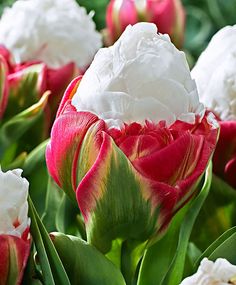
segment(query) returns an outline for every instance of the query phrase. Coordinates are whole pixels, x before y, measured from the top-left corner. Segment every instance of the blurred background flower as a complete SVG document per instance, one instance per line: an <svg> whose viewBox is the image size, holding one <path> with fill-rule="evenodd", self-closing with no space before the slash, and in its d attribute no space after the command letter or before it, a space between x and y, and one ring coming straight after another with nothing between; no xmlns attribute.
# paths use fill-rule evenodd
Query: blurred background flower
<svg viewBox="0 0 236 285"><path fill-rule="evenodd" d="M189 62L193 65L195 61L206 46L209 40L215 32L226 25L232 25L236 23L235 17L236 9L236 0L198 0L200 1L192 0L182 0L183 5L186 12L186 28L184 38L185 38L184 45L184 49L188 51L189 57ZM91 1L83 0L77 0L78 3L85 7L86 7L87 11L95 11L94 21L95 21L98 30L104 29L106 25L105 18L106 7L110 1L108 0Z"/></svg>
<svg viewBox="0 0 236 285"><path fill-rule="evenodd" d="M106 21L107 29L106 33L107 38L107 42L114 43L125 29L127 25L131 24L132 25L138 22L142 22L142 21L155 23L158 28L158 32L165 34L165 33L169 34L173 43L178 47L182 47L184 38L185 24L185 13L184 9L180 0L148 0L144 1L122 0L111 0L107 7L106 14Z"/></svg>
<svg viewBox="0 0 236 285"><path fill-rule="evenodd" d="M235 17L236 9L236 0L201 0L197 1L193 0L182 0L183 5L186 12L186 26L184 38L184 49L188 52L191 65L193 65L196 60L200 54L205 48L209 40L218 30L226 25L232 25L236 23ZM110 1L108 0L100 0L98 1L94 0L90 1L84 0L77 0L78 3L86 8L88 12L93 11L95 12L93 19L95 22L98 30L104 29L106 26L106 8ZM3 8L15 2L14 0L7 0L0 4L0 12L3 11Z"/></svg>
<svg viewBox="0 0 236 285"><path fill-rule="evenodd" d="M2 154L17 141L16 155L24 151L28 152L49 136L51 126L53 121L62 96L66 88L72 79L79 74L84 72L91 62L96 52L102 45L102 38L95 25L92 12L88 14L85 8L81 7L75 0L32 0L26 1L20 0L13 3L11 7L4 7L11 3L4 1L1 7L4 8L0 21L0 84L1 88L0 95L0 139L1 143L0 152L0 157L2 160ZM30 120L35 117L31 124L27 126L27 120L21 120L21 135L10 138L5 126L11 124L12 120L19 121L16 116L38 102L48 90L48 99L37 114L31 112ZM19 130L20 125L14 125L15 129Z"/></svg>

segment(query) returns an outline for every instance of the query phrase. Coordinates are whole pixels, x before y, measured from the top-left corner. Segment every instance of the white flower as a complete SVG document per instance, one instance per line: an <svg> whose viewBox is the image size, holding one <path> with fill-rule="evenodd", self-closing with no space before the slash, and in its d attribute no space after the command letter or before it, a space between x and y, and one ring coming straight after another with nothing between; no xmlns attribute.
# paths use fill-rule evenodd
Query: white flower
<svg viewBox="0 0 236 285"><path fill-rule="evenodd" d="M72 100L72 103L78 111L89 111L94 113L106 121L109 127L121 127L123 123L138 122L143 123L147 119L157 123L162 120L165 120L169 126L178 119L190 123L194 123L196 114L203 115L204 111L203 105L199 103L197 91L195 83L191 78L189 68L184 53L176 49L167 35L157 34L157 30L156 25L149 23L139 23L133 26L128 26L118 41L112 47L100 49L96 55L94 60L82 79L77 91Z"/></svg>
<svg viewBox="0 0 236 285"><path fill-rule="evenodd" d="M181 284L179 285L220 285L235 284L236 278L235 280L236 274L236 266L231 264L225 259L219 258L214 262L211 261L206 258L204 258L201 262L201 263L198 269L197 273L183 280Z"/></svg>
<svg viewBox="0 0 236 285"><path fill-rule="evenodd" d="M196 82L201 101L210 109L214 111L222 120L236 120L236 25L234 26L228 26L222 29L214 35L205 51L201 55L191 73Z"/></svg>
<svg viewBox="0 0 236 285"><path fill-rule="evenodd" d="M28 205L27 200L29 183L26 179L21 177L22 169L16 169L11 171L3 172L0 168L0 234L12 235L20 237L25 230L29 226L28 209Z"/></svg>
<svg viewBox="0 0 236 285"><path fill-rule="evenodd" d="M87 15L85 8L79 6L75 0L17 0L11 8L6 9L0 21L0 43L6 46L13 54L15 61L18 63L30 60L41 60L51 67L57 68L72 61L76 63L81 68L86 67L92 60L96 52L101 46L101 35L95 31L95 25L91 18L91 14Z"/></svg>

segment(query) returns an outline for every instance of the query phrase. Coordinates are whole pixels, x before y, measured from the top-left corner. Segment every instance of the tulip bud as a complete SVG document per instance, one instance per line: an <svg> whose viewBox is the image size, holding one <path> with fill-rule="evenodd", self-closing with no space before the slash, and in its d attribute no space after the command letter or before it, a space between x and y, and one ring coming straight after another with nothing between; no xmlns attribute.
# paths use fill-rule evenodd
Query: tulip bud
<svg viewBox="0 0 236 285"><path fill-rule="evenodd" d="M236 274L236 266L232 264L225 259L222 258L218 258L215 262L211 261L206 258L204 258L201 262L197 272L193 275L183 280L180 285L195 285L195 284L199 285L228 284L235 284L236 278L235 280Z"/></svg>
<svg viewBox="0 0 236 285"><path fill-rule="evenodd" d="M28 181L24 178L21 177L22 170L16 168L15 170L4 173L0 169L0 199L1 203L0 212L0 284L20 284L29 254L30 249L29 226L29 219L27 214L28 210L27 195L28 197Z"/></svg>
<svg viewBox="0 0 236 285"><path fill-rule="evenodd" d="M54 119L60 101L67 86L72 79L78 72L78 70L74 63L70 63L57 69L50 68L43 63L30 62L16 65L9 61L7 62L8 58L0 57L2 60L2 76L0 80L2 88L2 99L0 116L2 114L7 104L7 109L4 118L5 121L12 118L15 115L36 103L47 90L50 90L50 94L48 104L45 109L44 124L44 132L46 136L48 136L49 130ZM0 53L5 54L3 48ZM6 70L10 70L8 74ZM8 63L9 68L6 67Z"/></svg>
<svg viewBox="0 0 236 285"><path fill-rule="evenodd" d="M231 185L236 188L236 67L236 49L235 45L236 41L236 26L226 26L214 35L205 51L201 54L195 66L192 71L192 76L195 78L201 100L206 106L218 116L221 128L219 140L213 160L213 171Z"/></svg>
<svg viewBox="0 0 236 285"><path fill-rule="evenodd" d="M184 8L180 0L146 0L142 1L132 0L111 0L107 8L106 19L107 27L109 34L110 42L114 42L118 39L121 34L125 29L127 25L145 21L146 22L151 22L157 25L158 31L161 33L167 33L171 37L172 41L177 47L181 47L183 45L185 24L185 13Z"/></svg>
<svg viewBox="0 0 236 285"><path fill-rule="evenodd" d="M218 126L212 114L206 114L203 106L199 101L195 83L191 78L184 53L177 50L167 35L157 34L156 25L148 23L141 23L128 27L114 46L100 50L84 76L73 81L66 91L51 132L51 139L46 152L47 167L52 176L62 189L73 199L77 201L85 220L88 240L104 253L109 252L113 240L118 239L143 243L155 239L166 228L174 214L195 195L198 182L205 170L216 144L218 132Z"/></svg>

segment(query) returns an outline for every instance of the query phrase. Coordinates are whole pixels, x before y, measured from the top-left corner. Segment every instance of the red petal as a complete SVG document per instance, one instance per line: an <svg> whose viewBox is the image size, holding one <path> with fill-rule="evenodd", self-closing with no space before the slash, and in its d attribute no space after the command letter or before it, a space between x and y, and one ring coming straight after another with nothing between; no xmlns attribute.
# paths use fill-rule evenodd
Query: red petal
<svg viewBox="0 0 236 285"><path fill-rule="evenodd" d="M171 35L172 31L173 31L176 17L175 3L174 5L175 0L158 1L148 0L147 1L147 15L149 16L148 21L152 22L156 24L160 33L166 33L170 35Z"/></svg>
<svg viewBox="0 0 236 285"><path fill-rule="evenodd" d="M64 188L69 191L70 191L72 187L75 191L76 187L74 179L72 180L73 173L76 171L73 167L75 157L77 153L78 153L85 135L90 126L98 121L98 117L92 113L86 112L80 112L72 111L63 114L57 118L53 126L51 134L51 140L47 147L46 154L46 158L48 169L51 175L59 185L59 186Z"/></svg>
<svg viewBox="0 0 236 285"><path fill-rule="evenodd" d="M225 169L225 173L226 181L232 186L236 189L236 156L235 154L234 158L227 163Z"/></svg>
<svg viewBox="0 0 236 285"><path fill-rule="evenodd" d="M213 169L215 173L224 179L234 187L236 187L236 170L234 162L234 160L236 157L236 121L224 121L220 122L220 134L216 149L214 154L213 161Z"/></svg>
<svg viewBox="0 0 236 285"><path fill-rule="evenodd" d="M204 139L203 137L193 135L189 132L186 133L169 145L162 149L146 157L135 160L133 163L136 169L141 173L152 180L161 182L166 183L170 185L175 185L180 180L182 180L188 176L189 172L193 171L200 157Z"/></svg>
<svg viewBox="0 0 236 285"><path fill-rule="evenodd" d="M82 76L79 76L73 80L67 88L62 99L59 107L57 113L56 117L58 117L63 113L64 109L67 104L68 100L72 99L72 98L77 90L77 89L82 78Z"/></svg>
<svg viewBox="0 0 236 285"><path fill-rule="evenodd" d="M0 284L3 285L8 284L8 276L11 271L14 273L17 272L17 276L15 276L16 280L16 284L21 284L22 279L25 266L26 266L30 250L30 240L24 240L21 238L13 236L7 235L0 235ZM17 264L17 268L12 268L10 267L14 265ZM15 252L12 255L11 252ZM14 257L17 260L13 260Z"/></svg>

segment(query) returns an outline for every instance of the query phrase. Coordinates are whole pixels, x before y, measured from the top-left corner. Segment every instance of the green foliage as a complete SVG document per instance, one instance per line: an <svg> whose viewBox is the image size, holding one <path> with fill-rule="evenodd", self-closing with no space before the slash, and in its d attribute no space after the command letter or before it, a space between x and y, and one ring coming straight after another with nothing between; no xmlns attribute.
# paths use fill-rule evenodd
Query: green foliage
<svg viewBox="0 0 236 285"><path fill-rule="evenodd" d="M42 270L42 276L44 284L53 285L70 285L69 279L56 250L44 226L41 221L35 208L30 198L29 199L29 215L31 219L31 233L36 247L40 265Z"/></svg>
<svg viewBox="0 0 236 285"><path fill-rule="evenodd" d="M227 25L231 25L236 24L235 14L236 12L236 0L182 0L186 10L187 19L186 24L185 43L184 47L187 51L191 53L195 60L197 59L200 54L204 49L211 38L218 30Z"/></svg>
<svg viewBox="0 0 236 285"><path fill-rule="evenodd" d="M205 257L209 257L209 258L214 260L219 257L225 258L229 260L231 262L235 264L236 264L236 252L235 248L236 240L236 227L232 227L232 228L226 231L209 246L195 262L194 271L196 271L196 270L199 265L201 260Z"/></svg>
<svg viewBox="0 0 236 285"><path fill-rule="evenodd" d="M0 0L0 13L1 15L5 7L11 6L15 1L16 0Z"/></svg>
<svg viewBox="0 0 236 285"><path fill-rule="evenodd" d="M63 263L67 272L69 278L72 285L96 285L100 284L105 285L125 285L125 282L120 271L103 255L95 248L89 244L79 238L73 236L69 236L61 233L52 233L52 240Z"/></svg>
<svg viewBox="0 0 236 285"><path fill-rule="evenodd" d="M148 249L143 260L139 276L138 285L147 285L145 284L154 285L176 285L181 282L184 272L184 267L186 259L191 232L200 210L208 194L211 185L212 169L211 163L206 171L204 184L200 192L190 205L186 205L175 218L170 228L167 232L166 236L155 245ZM156 276L156 272L158 272L158 276Z"/></svg>

